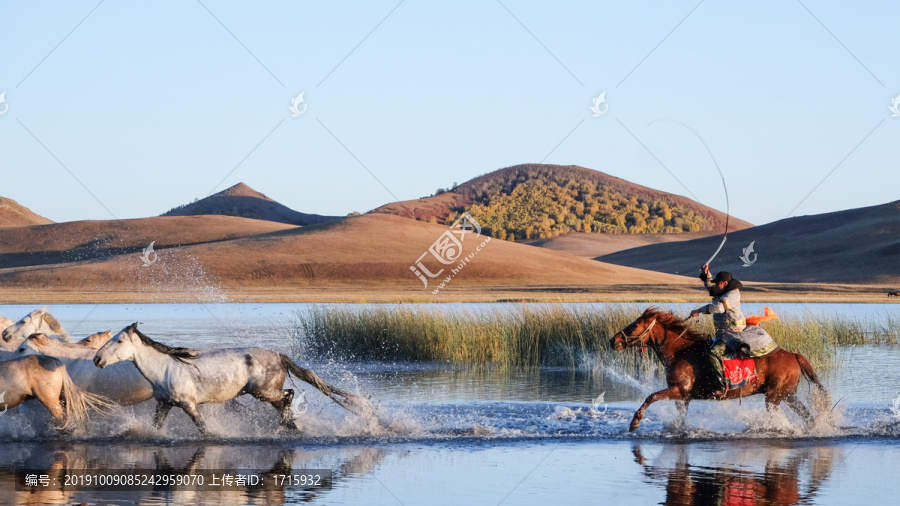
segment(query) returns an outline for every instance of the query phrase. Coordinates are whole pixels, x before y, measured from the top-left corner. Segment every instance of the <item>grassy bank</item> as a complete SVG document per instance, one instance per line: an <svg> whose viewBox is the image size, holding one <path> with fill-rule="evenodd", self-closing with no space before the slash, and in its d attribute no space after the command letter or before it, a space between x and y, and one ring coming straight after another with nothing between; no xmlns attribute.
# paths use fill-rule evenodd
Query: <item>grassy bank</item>
<svg viewBox="0 0 900 506"><path fill-rule="evenodd" d="M652 353L641 354L631 350L619 354L609 348L609 339L641 314L645 306L617 304L598 307L540 304L522 305L514 309L504 308L470 309L417 306L314 306L311 310L294 315L290 324L298 347L312 356L349 360L441 361L462 364L494 364L506 367L549 366L578 367L592 361L615 367L622 372L650 371L660 366ZM783 348L804 354L819 368L832 366L836 346L866 343L900 343L900 319L888 318L886 323L811 315L764 323L764 327ZM712 334L712 323L706 318L698 327Z"/></svg>

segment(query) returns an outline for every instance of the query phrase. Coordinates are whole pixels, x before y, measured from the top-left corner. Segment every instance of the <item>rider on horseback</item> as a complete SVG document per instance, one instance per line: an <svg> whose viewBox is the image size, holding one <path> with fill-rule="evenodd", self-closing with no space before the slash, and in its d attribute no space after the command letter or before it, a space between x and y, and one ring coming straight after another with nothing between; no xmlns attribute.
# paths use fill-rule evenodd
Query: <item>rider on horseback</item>
<svg viewBox="0 0 900 506"><path fill-rule="evenodd" d="M746 319L740 308L740 289L742 285L739 281L734 279L731 273L723 271L716 274L714 278L709 273L708 265L703 265L700 277L712 298L712 303L703 306L691 312L691 318L701 314L712 314L716 333L715 339L710 342L708 353L708 360L713 376L713 397L717 399L723 399L727 390L722 362L726 349L735 349L744 344L740 337L740 333L747 325Z"/></svg>

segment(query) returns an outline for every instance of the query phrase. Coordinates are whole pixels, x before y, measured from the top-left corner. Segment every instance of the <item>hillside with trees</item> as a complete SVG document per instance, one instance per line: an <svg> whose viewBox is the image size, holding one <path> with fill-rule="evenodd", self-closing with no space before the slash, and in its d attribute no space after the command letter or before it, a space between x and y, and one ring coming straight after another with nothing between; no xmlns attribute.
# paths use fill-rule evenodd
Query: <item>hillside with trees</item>
<svg viewBox="0 0 900 506"><path fill-rule="evenodd" d="M526 164L497 170L454 187L440 190L432 197L385 205L371 212L393 214L431 222L450 223L467 210L482 225L484 232L494 237L509 240L548 239L572 232L615 234L673 234L721 231L725 224L725 214L687 198L641 186L601 172L577 166ZM731 217L728 230L746 229L751 224Z"/></svg>

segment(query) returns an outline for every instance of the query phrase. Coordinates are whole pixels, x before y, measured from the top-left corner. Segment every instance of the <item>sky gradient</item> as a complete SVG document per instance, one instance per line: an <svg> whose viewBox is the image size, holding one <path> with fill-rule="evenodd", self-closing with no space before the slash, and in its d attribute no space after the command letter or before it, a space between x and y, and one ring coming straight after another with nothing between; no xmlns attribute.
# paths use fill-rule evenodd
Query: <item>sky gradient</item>
<svg viewBox="0 0 900 506"><path fill-rule="evenodd" d="M896 153L900 122L887 108L900 93L899 40L894 4L887 2L766 1L740 4L713 0L681 2L423 2L419 0L327 3L268 2L263 9L252 3L211 0L149 3L98 0L48 3L8 2L0 19L0 85L8 108L0 118L0 193L55 221L153 216L241 181L298 211L330 215L366 211L390 201L417 198L499 168L522 163L576 164L695 199L725 211L719 176L701 141L677 121L696 129L715 156L728 182L731 214L754 223L883 203L900 198ZM598 118L591 114L592 99L605 90L609 110ZM308 109L292 118L288 105L302 91Z"/></svg>

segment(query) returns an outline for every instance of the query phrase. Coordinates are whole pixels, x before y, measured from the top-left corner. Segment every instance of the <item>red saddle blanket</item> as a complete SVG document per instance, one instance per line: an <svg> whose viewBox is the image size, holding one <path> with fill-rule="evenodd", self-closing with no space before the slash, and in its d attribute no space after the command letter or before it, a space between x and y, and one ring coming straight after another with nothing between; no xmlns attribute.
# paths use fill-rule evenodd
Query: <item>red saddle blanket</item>
<svg viewBox="0 0 900 506"><path fill-rule="evenodd" d="M757 381L757 377L756 373L754 360L750 358L739 358L727 359L724 360L724 374L728 385L728 389L732 389L739 388Z"/></svg>

